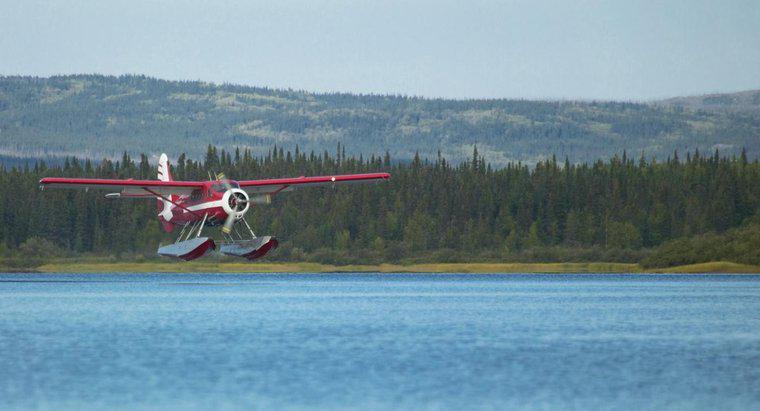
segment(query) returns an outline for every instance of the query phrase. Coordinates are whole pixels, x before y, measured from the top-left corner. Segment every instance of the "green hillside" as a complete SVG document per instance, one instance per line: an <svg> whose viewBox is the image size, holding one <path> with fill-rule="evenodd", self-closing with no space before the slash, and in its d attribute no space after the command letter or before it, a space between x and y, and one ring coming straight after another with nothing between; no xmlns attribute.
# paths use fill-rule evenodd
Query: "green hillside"
<svg viewBox="0 0 760 411"><path fill-rule="evenodd" d="M254 154L263 154L275 144L292 150L298 145L302 150L333 153L340 142L350 154L389 153L394 159L411 159L417 151L422 157L436 158L439 151L445 159L456 162L468 158L475 144L489 163L499 167L512 160L533 164L554 154L561 159L568 156L573 163L591 161L627 151L632 155L664 159L675 151L712 151L717 148L725 155L737 154L745 147L750 160L760 155L760 110L691 110L674 102L651 104L620 102L588 102L505 100L450 100L378 95L322 94L244 86L158 80L142 76L107 77L93 74L44 78L22 77L0 77L0 157L35 157L70 155L95 158L118 157L124 149L133 154L144 152L153 155L165 151L175 155L181 151L199 159L208 144L228 149L232 147L250 148ZM750 105L754 100L742 97L741 101Z"/></svg>
<svg viewBox="0 0 760 411"><path fill-rule="evenodd" d="M686 108L694 110L715 111L725 111L755 113L760 112L760 90L753 90L727 94L711 94L696 96L677 97L660 101L656 104L662 105Z"/></svg>

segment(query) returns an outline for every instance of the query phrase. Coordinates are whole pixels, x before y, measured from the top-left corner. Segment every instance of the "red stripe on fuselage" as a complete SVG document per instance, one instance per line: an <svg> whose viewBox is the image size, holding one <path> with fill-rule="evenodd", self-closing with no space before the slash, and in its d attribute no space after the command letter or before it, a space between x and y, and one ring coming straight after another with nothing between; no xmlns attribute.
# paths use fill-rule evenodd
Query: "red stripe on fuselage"
<svg viewBox="0 0 760 411"><path fill-rule="evenodd" d="M206 215L207 225L216 225L220 224L226 219L228 215L219 203L223 198L226 188L221 191L212 189L212 186L223 184L218 181L211 181L207 182L203 182L203 188L199 188L194 194L189 196L185 195L179 197L176 203L192 211L185 210L180 207L173 207L172 211L174 215L170 222L176 225L184 225L188 223L194 223L202 220L204 215Z"/></svg>

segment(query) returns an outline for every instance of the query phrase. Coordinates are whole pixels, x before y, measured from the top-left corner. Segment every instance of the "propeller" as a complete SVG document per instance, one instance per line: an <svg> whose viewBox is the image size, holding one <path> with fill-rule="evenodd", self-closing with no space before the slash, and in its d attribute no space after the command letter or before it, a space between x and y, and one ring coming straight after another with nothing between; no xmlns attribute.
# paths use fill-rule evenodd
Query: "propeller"
<svg viewBox="0 0 760 411"><path fill-rule="evenodd" d="M227 214L228 215L223 225L222 230L225 233L230 233L239 213L241 213L247 208L248 204L248 199L246 195L242 192L238 191L231 191L228 200L228 205L232 212Z"/></svg>
<svg viewBox="0 0 760 411"><path fill-rule="evenodd" d="M228 214L222 226L222 233L229 234L232 230L232 228L237 219L242 218L243 215L248 208L249 199L247 194L238 188L234 187L226 177L224 173L217 173L215 176L217 181L224 186L226 192L225 196L227 203L224 207Z"/></svg>

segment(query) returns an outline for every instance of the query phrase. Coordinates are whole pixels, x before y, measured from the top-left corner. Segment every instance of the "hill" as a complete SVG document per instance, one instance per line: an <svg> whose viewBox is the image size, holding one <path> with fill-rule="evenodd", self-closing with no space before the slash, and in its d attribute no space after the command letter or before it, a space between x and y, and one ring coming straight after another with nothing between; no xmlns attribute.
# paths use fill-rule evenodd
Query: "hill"
<svg viewBox="0 0 760 411"><path fill-rule="evenodd" d="M659 101L656 104L663 106L679 107L694 110L739 112L752 113L757 114L760 110L760 90L751 90L742 92L719 94L710 94L695 96L677 97Z"/></svg>
<svg viewBox="0 0 760 411"><path fill-rule="evenodd" d="M349 154L390 153L394 159L412 159L416 151L427 159L441 155L454 163L469 157L475 145L488 162L498 167L512 160L533 164L554 154L575 162L587 162L628 151L630 155L665 158L675 151L712 151L719 148L722 154L736 154L746 147L749 158L757 158L760 153L760 109L727 110L692 110L691 100L654 103L496 100L451 100L381 95L317 94L300 91L182 81L169 81L140 76L71 75L46 78L26 77L0 77L0 156L17 157L76 156L94 158L116 158L125 150L133 154L185 153L199 159L210 144L225 148L250 148L254 154L265 154L274 144L290 149L334 153L339 142ZM757 103L757 95L748 101Z"/></svg>

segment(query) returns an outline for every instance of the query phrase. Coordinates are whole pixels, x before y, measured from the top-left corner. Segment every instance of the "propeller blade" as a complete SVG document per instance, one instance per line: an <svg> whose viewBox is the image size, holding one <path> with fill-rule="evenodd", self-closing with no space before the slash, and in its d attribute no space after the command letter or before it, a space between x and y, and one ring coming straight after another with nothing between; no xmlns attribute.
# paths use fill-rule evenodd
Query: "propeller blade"
<svg viewBox="0 0 760 411"><path fill-rule="evenodd" d="M216 176L217 180L221 182L227 191L228 190L232 188L232 187L225 175L224 173L218 173Z"/></svg>
<svg viewBox="0 0 760 411"><path fill-rule="evenodd" d="M227 216L227 217L222 228L222 232L226 234L228 234L232 231L232 227L235 221L235 215L236 214L232 213Z"/></svg>

